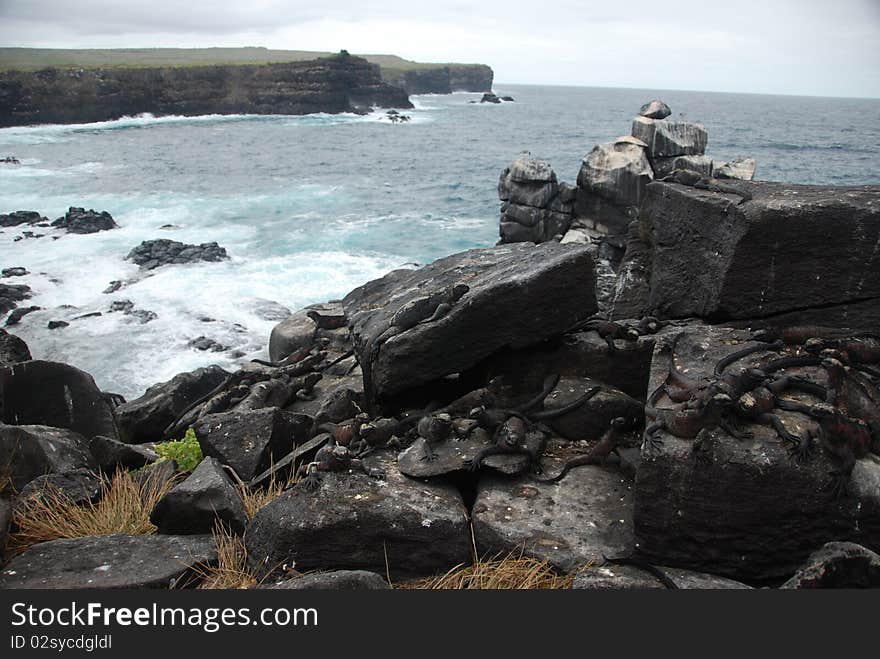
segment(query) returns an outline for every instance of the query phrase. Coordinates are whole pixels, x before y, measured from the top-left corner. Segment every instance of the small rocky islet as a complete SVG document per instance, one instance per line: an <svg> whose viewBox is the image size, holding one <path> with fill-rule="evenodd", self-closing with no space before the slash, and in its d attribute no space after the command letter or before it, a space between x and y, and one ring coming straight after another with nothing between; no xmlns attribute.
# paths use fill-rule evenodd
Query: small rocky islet
<svg viewBox="0 0 880 659"><path fill-rule="evenodd" d="M254 579L288 588L379 588L397 580L438 575L478 557L514 551L546 561L561 573L574 574L573 588L802 588L880 586L880 255L880 186L811 186L753 180L757 163L748 157L722 163L706 155L708 134L701 124L673 120L667 106L656 100L643 106L629 133L586 154L574 184L559 182L551 164L524 152L500 173L500 243L445 257L416 270L395 270L337 300L307 307L282 320L269 336L269 361L253 360L232 373L215 366L177 375L128 403L99 389L90 375L70 365L32 359L25 342L0 329L0 459L11 483L0 500L0 534L15 533L14 511L50 484L85 504L101 495L95 479L157 462L156 443L194 433L205 459L158 502L150 515L158 534L92 536L43 542L9 558L0 575L0 588L155 587L199 581L198 568L219 561L210 534L218 517L242 540ZM148 241L128 255L144 269L227 257L221 246ZM300 478L256 512L244 510L241 489L260 490L294 475ZM104 213L71 208L70 219L54 226L113 230ZM46 223L37 212L0 216L3 227ZM5 313L27 298L28 291L4 283ZM136 312L122 300L115 312Z"/></svg>

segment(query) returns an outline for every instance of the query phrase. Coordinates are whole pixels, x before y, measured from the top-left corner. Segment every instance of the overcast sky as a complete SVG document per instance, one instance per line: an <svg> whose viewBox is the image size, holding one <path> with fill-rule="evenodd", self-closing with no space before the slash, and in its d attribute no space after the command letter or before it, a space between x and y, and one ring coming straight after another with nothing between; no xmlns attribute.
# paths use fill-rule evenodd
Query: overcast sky
<svg viewBox="0 0 880 659"><path fill-rule="evenodd" d="M704 0L559 0L550 2L511 0L454 1L386 0L247 0L233 4L212 0L0 0L0 45L64 48L259 46L271 48L395 54L418 61L486 62L494 69L496 82L872 97L880 97L880 0L737 0L727 3Z"/></svg>

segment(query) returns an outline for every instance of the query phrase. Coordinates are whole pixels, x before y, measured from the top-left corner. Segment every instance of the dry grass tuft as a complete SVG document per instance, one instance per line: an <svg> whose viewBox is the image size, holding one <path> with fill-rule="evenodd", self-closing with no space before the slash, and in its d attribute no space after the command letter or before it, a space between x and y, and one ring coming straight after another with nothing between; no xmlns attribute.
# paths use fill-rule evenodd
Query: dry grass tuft
<svg viewBox="0 0 880 659"><path fill-rule="evenodd" d="M11 553L18 553L37 543L58 539L113 534L155 534L156 528L149 520L150 514L157 502L175 485L176 481L149 476L140 483L129 471L117 470L109 484L105 482L102 486L102 496L98 503L79 505L61 491L54 488L47 488L40 497L31 500L23 507L15 511L13 520L18 529L10 535L8 548Z"/></svg>
<svg viewBox="0 0 880 659"><path fill-rule="evenodd" d="M248 589L259 585L260 581L246 566L247 552L243 538L234 534L224 525L218 521L212 533L218 552L218 564L214 566L204 566L197 571L203 579L199 589Z"/></svg>
<svg viewBox="0 0 880 659"><path fill-rule="evenodd" d="M575 575L558 575L548 561L522 556L521 552L512 552L504 556L500 554L488 559L481 559L469 566L457 566L444 575L394 584L396 589L445 589L449 590L470 589L570 589Z"/></svg>
<svg viewBox="0 0 880 659"><path fill-rule="evenodd" d="M253 518L259 510L279 497L285 489L297 482L298 478L295 475L294 471L291 471L291 475L287 478L283 480L277 480L273 474L265 488L251 490L246 484L240 481L237 483L237 487L244 503L245 509L249 518Z"/></svg>

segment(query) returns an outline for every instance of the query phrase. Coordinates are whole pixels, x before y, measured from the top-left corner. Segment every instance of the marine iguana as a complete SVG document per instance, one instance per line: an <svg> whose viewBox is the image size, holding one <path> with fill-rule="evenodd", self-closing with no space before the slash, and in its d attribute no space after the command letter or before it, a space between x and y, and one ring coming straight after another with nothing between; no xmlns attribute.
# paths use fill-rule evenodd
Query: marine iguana
<svg viewBox="0 0 880 659"><path fill-rule="evenodd" d="M329 330L339 329L346 326L347 321L344 314L338 315L323 315L315 310L308 310L305 315L315 322L318 329Z"/></svg>
<svg viewBox="0 0 880 659"><path fill-rule="evenodd" d="M363 425L370 422L370 417L365 413L361 413L352 418L344 420L338 423L326 422L318 425L316 429L317 433L325 432L330 434L335 444L347 447L351 449L353 442L360 437L360 430Z"/></svg>
<svg viewBox="0 0 880 659"><path fill-rule="evenodd" d="M538 479L542 482L559 482L573 467L598 464L604 467L606 460L611 453L615 451L623 438L625 429L631 424L623 417L615 417L611 422L609 427L588 453L567 460L558 474L548 479Z"/></svg>
<svg viewBox="0 0 880 659"><path fill-rule="evenodd" d="M750 192L737 186L721 183L716 180L709 179L696 172L689 170L676 169L668 175L660 180L664 182L670 182L718 193L731 194L741 197L739 204L749 201L753 198Z"/></svg>
<svg viewBox="0 0 880 659"><path fill-rule="evenodd" d="M880 395L873 386L863 378L847 370L841 362L835 359L824 359L823 365L828 373L829 379L829 384L826 402L834 405L846 415L865 422L873 435L873 441L871 445L873 452L880 454Z"/></svg>
<svg viewBox="0 0 880 659"><path fill-rule="evenodd" d="M510 416L496 429L490 446L483 447L474 457L465 463L465 468L470 471L475 471L480 468L486 458L493 455L527 455L533 469L540 470L539 456L545 445L547 434L541 431L542 439L539 443L530 447L527 441L528 434L531 432L529 423L520 416Z"/></svg>
<svg viewBox="0 0 880 659"><path fill-rule="evenodd" d="M645 410L646 416L656 419L645 429L645 446L651 452L656 451L662 444L662 439L657 435L663 430L682 439L694 439L701 430L719 427L732 436L738 439L751 439L752 433L742 432L732 426L726 416L734 405L734 400L726 393L716 393L700 407L675 409L654 408L646 405Z"/></svg>
<svg viewBox="0 0 880 659"><path fill-rule="evenodd" d="M320 472L334 472L359 471L364 473L371 478L383 478L385 474L380 470L369 469L360 459L353 457L347 447L329 444L318 450L313 461L304 466L303 470L304 476L295 486L309 491L314 491L320 486L321 480Z"/></svg>
<svg viewBox="0 0 880 659"><path fill-rule="evenodd" d="M588 319L588 320L577 323L565 331L566 334L583 331L596 331L608 346L609 352L613 354L618 351L614 343L614 339L620 339L629 342L637 342L641 335L638 329L627 325L608 320L600 319Z"/></svg>
<svg viewBox="0 0 880 659"><path fill-rule="evenodd" d="M433 450L433 446L442 442L454 435L454 428L450 415L443 413L425 415L419 420L417 426L417 434L425 440L425 451L421 461L432 461L436 459L437 455Z"/></svg>

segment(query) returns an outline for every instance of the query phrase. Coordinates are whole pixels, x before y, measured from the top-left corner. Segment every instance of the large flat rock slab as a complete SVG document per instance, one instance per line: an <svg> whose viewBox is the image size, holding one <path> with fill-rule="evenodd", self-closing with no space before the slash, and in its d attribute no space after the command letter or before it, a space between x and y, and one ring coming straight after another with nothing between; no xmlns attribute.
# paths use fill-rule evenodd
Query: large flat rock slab
<svg viewBox="0 0 880 659"><path fill-rule="evenodd" d="M666 318L695 316L717 320L762 318L814 308L823 309L829 319L842 325L874 330L880 320L880 186L833 187L760 182L726 182L730 193L705 190L675 183L655 182L648 184L640 221L651 237L653 259L649 307ZM795 314L788 322L804 322ZM834 312L842 307L847 313Z"/></svg>
<svg viewBox="0 0 880 659"><path fill-rule="evenodd" d="M356 289L344 298L343 303L361 363L371 364L365 375L365 391L373 391L377 400L386 399L412 388L467 369L502 347L524 347L560 333L596 311L594 260L589 249L582 245L541 244L521 243L467 251L444 258L418 270L398 270ZM435 294L457 284L467 285L469 289L444 316L430 322L419 324L384 341L374 350L375 340L388 330L395 313L409 303Z"/></svg>
<svg viewBox="0 0 880 659"><path fill-rule="evenodd" d="M184 582L198 566L206 566L217 562L217 553L211 536L167 536L119 534L56 540L35 545L10 561L0 573L0 589L106 589L167 588Z"/></svg>
<svg viewBox="0 0 880 659"><path fill-rule="evenodd" d="M631 483L617 472L596 466L583 466L572 469L558 484L542 483L529 477L509 479L490 475L480 480L472 517L478 555L483 556L520 549L527 555L547 560L560 570L570 572L592 561L601 562L604 556L629 555L633 550L632 508L633 496Z"/></svg>
<svg viewBox="0 0 880 659"><path fill-rule="evenodd" d="M736 425L754 435L751 439L736 440L721 429L703 430L695 439L683 439L661 431L662 444L656 452L643 451L637 475L634 513L635 533L640 553L649 561L750 581L773 580L790 576L817 546L832 540L849 539L876 551L880 543L880 464L870 456L857 460L844 497L834 496L830 472L839 465L819 445L805 461L793 460L788 447L771 427L738 421ZM753 344L746 331L714 327L689 329L676 343L676 368L693 379L710 379L716 361L725 355ZM786 429L801 438L816 424L803 414L775 410ZM658 345L652 370L651 390L666 379L670 356L668 348ZM779 357L779 353L762 351L739 361L727 368L734 372ZM803 368L784 371L825 385L823 368ZM789 393L784 396L810 402L810 395ZM670 402L663 396L656 406L669 408Z"/></svg>
<svg viewBox="0 0 880 659"><path fill-rule="evenodd" d="M398 472L393 454L383 453L367 459L368 465L385 471L385 479L373 479L361 473L325 473L316 492L294 487L256 513L245 534L249 565L261 574L279 573L283 565L301 571L324 569L368 570L384 574L387 568L393 576L425 576L444 572L470 559L470 533L466 509L457 490L450 486L430 484L407 478Z"/></svg>

